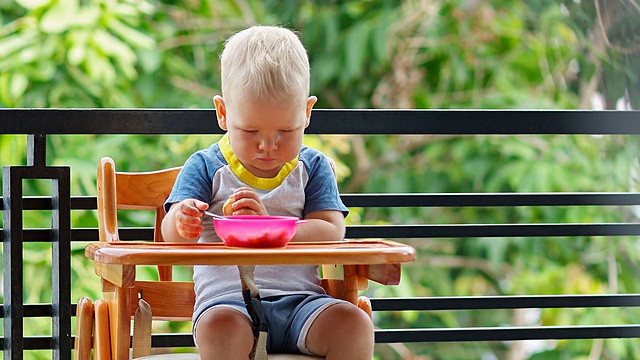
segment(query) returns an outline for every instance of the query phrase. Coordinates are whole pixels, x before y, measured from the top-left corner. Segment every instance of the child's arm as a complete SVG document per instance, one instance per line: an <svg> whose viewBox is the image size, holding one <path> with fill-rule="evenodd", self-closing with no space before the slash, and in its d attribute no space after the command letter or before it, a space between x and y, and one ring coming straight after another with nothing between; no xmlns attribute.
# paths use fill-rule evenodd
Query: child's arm
<svg viewBox="0 0 640 360"><path fill-rule="evenodd" d="M203 230L202 221L202 211L208 209L208 204L199 200L191 199L187 199L180 202L172 204L170 209L163 220L161 229L165 241L192 242L198 239Z"/></svg>
<svg viewBox="0 0 640 360"><path fill-rule="evenodd" d="M333 210L326 210L308 213L305 217L307 224L299 224L295 235L292 241L338 241L344 239L345 229L344 215L342 212Z"/></svg>

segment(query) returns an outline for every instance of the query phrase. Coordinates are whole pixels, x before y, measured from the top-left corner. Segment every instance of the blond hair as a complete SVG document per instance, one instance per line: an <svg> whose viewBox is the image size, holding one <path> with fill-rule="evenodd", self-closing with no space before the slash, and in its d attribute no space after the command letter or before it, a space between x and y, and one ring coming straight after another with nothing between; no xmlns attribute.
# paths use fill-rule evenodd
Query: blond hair
<svg viewBox="0 0 640 360"><path fill-rule="evenodd" d="M287 99L305 101L309 95L310 77L309 61L305 48L295 33L291 30L275 26L254 26L236 33L227 40L221 56L221 88L223 97L228 101L231 99L280 100Z"/></svg>

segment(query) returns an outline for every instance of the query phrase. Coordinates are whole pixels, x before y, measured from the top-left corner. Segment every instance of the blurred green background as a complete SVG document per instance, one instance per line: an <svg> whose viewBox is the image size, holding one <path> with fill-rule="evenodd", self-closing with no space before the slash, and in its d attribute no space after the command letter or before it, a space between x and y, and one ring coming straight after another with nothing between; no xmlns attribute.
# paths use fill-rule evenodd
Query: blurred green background
<svg viewBox="0 0 640 360"><path fill-rule="evenodd" d="M319 97L318 108L530 109L640 109L640 6L636 0L547 0L513 1L502 0L240 1L189 0L175 1L110 0L0 0L0 107L75 108L212 108L212 96L219 93L219 54L224 40L232 33L254 24L277 24L297 30L311 58L313 94ZM638 191L639 139L627 136L308 136L305 142L336 158L341 192L348 193L371 192L516 192L557 191ZM403 279L399 287L370 287L369 297L528 294L638 293L640 288L637 238L588 238L497 238L405 240L418 249L418 262L404 267ZM217 140L217 136L48 136L48 165L70 165L72 170L72 196L95 195L95 174L98 158L111 155L121 170L149 170L181 165L189 154ZM400 344L376 344L377 359L634 359L640 352L640 340L599 340ZM501 208L353 209L348 223L514 223L638 221L635 208L555 207ZM640 323L640 313L629 309L552 309L544 310L375 313L375 323L379 328L555 325ZM49 244L25 243L25 303L51 302L51 253ZM99 282L83 253L85 244L73 243L72 301L82 296L100 298ZM26 136L0 135L0 166L26 164ZM23 225L28 228L50 227L50 212L28 211ZM24 323L27 335L51 334L51 320L30 318ZM72 226L78 228L98 226L94 211L73 211ZM25 195L50 195L50 181L24 181ZM150 224L150 214L124 214L124 225ZM190 331L190 324L164 323L157 331ZM29 351L25 359L51 359L51 351ZM190 269L179 269L177 276L188 280ZM151 270L141 276L154 277Z"/></svg>

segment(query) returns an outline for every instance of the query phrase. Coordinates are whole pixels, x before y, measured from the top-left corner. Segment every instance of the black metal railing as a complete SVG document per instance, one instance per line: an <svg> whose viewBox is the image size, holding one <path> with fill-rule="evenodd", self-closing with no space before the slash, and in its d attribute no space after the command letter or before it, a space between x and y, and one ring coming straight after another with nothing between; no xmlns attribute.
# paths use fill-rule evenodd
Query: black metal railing
<svg viewBox="0 0 640 360"><path fill-rule="evenodd" d="M3 163L3 191L0 205L4 226L0 235L4 251L4 303L0 310L4 319L4 359L21 359L25 350L52 349L54 359L70 359L73 345L71 322L75 309L70 298L70 245L72 241L95 241L98 237L97 229L74 228L69 216L72 210L91 210L96 208L96 197L71 196L69 166L47 166L46 148L47 134L220 134L213 110L13 109L0 109L0 134L22 134L28 136L27 165ZM633 111L407 110L315 110L308 134L347 134L370 135L405 134L470 135L483 134L506 135L549 134L578 135L640 135L640 112ZM350 207L436 207L565 206L640 206L640 193L571 193L363 194L343 194L344 203ZM640 223L540 224L465 224L369 225L349 226L346 233L349 238L383 237L396 239L421 238L510 237L640 236ZM376 331L376 343L405 342L498 341L537 339L640 338L640 324L614 324L597 326L464 328L450 329L388 329ZM585 295L400 298L373 298L373 311L501 309L535 308L640 307L640 294L616 294ZM53 294L51 304L23 304L23 244L29 242L51 242ZM22 219L22 210L52 210L52 229L24 229ZM25 337L23 317L50 317L52 321L52 336ZM52 197L25 196L22 192L23 179L52 179ZM153 347L193 346L191 334L165 334L153 336ZM152 228L127 228L120 232L122 239L152 238Z"/></svg>

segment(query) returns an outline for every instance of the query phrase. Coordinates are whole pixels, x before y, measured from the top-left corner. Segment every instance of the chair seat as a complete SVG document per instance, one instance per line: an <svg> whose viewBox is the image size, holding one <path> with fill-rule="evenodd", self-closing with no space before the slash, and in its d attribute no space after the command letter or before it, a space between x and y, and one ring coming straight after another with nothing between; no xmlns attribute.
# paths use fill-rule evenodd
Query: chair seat
<svg viewBox="0 0 640 360"><path fill-rule="evenodd" d="M199 354L195 353L188 353L184 354L169 354L153 355L134 359L136 360L200 360ZM323 358L316 357L304 355L286 354L269 354L268 356L269 360L322 360Z"/></svg>

